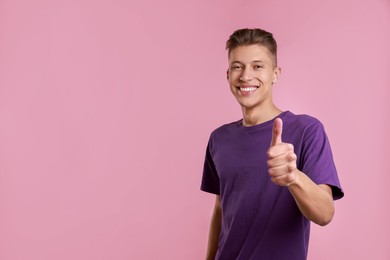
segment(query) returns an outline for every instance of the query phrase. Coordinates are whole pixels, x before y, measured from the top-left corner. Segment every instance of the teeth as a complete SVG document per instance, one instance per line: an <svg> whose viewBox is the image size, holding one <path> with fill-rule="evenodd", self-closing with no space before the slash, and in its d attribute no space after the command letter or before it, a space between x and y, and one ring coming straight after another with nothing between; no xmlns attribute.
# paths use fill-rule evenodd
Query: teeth
<svg viewBox="0 0 390 260"><path fill-rule="evenodd" d="M240 90L243 91L247 91L248 92L256 90L256 87L246 87L244 88L240 87Z"/></svg>

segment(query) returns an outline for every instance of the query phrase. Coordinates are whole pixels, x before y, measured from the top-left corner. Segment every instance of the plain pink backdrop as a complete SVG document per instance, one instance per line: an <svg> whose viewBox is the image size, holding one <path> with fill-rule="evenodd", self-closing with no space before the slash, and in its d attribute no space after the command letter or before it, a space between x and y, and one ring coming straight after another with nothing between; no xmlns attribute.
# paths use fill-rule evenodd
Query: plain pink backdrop
<svg viewBox="0 0 390 260"><path fill-rule="evenodd" d="M208 228L214 197L199 190L205 149L210 132L219 125L241 118L240 109L229 92L225 75L227 61L224 43L234 29L245 27L261 27L273 32L279 44L279 62L283 70L281 79L275 88L275 101L283 109L316 116L325 124L346 196L336 203L336 214L332 223L326 227L313 226L308 259L390 259L388 240L390 211L388 184L390 180L387 162L389 142L390 32L390 4L389 0L265 1L203 1L45 0L0 0L0 260L169 259L195 260L204 258Z"/></svg>

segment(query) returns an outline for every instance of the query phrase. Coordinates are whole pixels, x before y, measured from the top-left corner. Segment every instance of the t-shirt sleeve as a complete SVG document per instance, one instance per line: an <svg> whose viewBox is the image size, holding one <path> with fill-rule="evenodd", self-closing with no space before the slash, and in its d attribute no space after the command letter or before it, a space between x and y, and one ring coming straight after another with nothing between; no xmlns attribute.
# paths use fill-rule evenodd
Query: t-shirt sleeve
<svg viewBox="0 0 390 260"><path fill-rule="evenodd" d="M307 127L304 134L304 138L302 148L302 154L300 163L302 172L306 174L317 184L328 184L332 189L334 201L335 200L342 198L344 193L341 187L336 168L334 162L330 144L322 124L318 120L315 123Z"/></svg>
<svg viewBox="0 0 390 260"><path fill-rule="evenodd" d="M220 180L218 175L216 169L211 153L211 138L207 146L205 159L204 164L202 180L201 185L201 190L207 192L212 193L218 195L220 194Z"/></svg>

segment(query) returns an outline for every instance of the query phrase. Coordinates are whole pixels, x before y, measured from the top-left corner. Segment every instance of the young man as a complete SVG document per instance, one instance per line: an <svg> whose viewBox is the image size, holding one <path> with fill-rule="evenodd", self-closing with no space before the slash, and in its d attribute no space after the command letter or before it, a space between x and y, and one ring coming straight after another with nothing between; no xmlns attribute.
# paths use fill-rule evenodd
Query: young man
<svg viewBox="0 0 390 260"><path fill-rule="evenodd" d="M333 160L330 146L322 124L314 118L306 115L296 115L288 111L282 111L272 102L272 87L279 77L281 70L277 64L277 46L272 34L260 29L242 29L234 32L227 42L229 67L227 73L230 90L242 108L243 119L221 126L212 133L207 147L201 189L217 195L210 227L207 254L207 259L230 260L256 260L260 259L271 260L305 260L307 255L310 227L310 221L322 226L326 225L332 220L334 213L333 200L342 198L344 194L341 188Z"/></svg>

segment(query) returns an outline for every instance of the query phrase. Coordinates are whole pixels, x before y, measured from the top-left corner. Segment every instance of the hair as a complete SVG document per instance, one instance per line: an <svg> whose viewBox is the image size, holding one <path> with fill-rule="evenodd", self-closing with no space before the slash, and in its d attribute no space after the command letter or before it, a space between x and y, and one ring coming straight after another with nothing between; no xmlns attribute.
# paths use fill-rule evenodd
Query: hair
<svg viewBox="0 0 390 260"><path fill-rule="evenodd" d="M228 55L230 55L231 51L236 48L240 46L256 45L260 45L266 47L267 49L274 58L275 66L277 65L277 44L272 34L272 33L266 31L258 28L250 29L246 28L237 30L231 35L226 43L226 48L228 51Z"/></svg>

